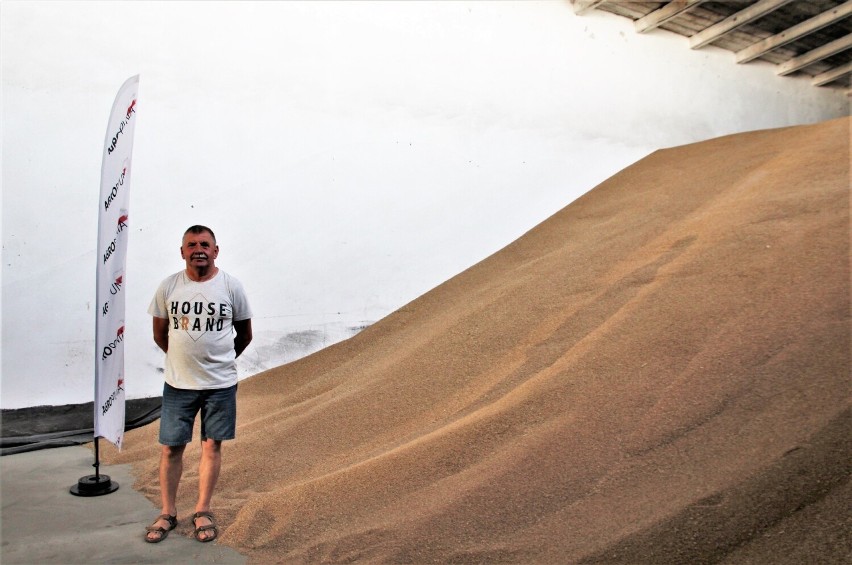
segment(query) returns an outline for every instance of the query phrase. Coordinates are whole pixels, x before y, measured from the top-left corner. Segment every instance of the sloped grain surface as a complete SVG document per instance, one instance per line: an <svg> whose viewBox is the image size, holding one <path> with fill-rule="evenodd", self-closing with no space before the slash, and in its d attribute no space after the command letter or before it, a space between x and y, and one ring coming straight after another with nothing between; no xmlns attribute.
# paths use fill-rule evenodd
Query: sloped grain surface
<svg viewBox="0 0 852 565"><path fill-rule="evenodd" d="M849 119L814 125L742 134L657 152L617 174L504 249L346 341L304 359L253 377L241 383L238 439L228 445L214 508L225 528L221 539L259 562L500 563L837 563L850 561L850 330ZM128 433L125 451L113 460L136 461L140 489L156 500L157 424ZM191 447L178 508L190 515L196 487L196 445Z"/></svg>

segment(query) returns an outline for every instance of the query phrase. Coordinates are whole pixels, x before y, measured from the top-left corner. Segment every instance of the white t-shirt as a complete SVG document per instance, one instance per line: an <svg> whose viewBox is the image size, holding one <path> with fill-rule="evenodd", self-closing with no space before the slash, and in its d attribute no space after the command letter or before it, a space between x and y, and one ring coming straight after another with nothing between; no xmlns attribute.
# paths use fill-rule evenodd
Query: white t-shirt
<svg viewBox="0 0 852 565"><path fill-rule="evenodd" d="M192 281L183 270L167 278L161 283L147 311L153 316L169 320L168 347L165 368L165 382L176 388L197 390L227 388L238 382L235 358L233 322L250 319L252 315L245 292L240 282L220 269L213 279L202 282Z"/></svg>

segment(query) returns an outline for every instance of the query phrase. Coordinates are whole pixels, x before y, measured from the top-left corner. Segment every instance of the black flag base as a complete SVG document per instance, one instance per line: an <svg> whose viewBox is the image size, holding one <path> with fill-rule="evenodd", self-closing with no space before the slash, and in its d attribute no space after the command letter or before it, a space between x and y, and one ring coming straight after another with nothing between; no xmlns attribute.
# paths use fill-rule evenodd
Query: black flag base
<svg viewBox="0 0 852 565"><path fill-rule="evenodd" d="M99 437L94 437L94 445L95 461L93 465L97 474L84 476L79 479L78 483L70 488L70 493L76 496L89 497L99 496L109 494L118 490L119 486L117 482L111 480L108 475L103 475L99 473Z"/></svg>
<svg viewBox="0 0 852 565"><path fill-rule="evenodd" d="M118 490L119 486L117 482L111 480L109 475L88 475L80 478L77 484L70 488L70 493L76 496L88 497L99 496L109 494Z"/></svg>

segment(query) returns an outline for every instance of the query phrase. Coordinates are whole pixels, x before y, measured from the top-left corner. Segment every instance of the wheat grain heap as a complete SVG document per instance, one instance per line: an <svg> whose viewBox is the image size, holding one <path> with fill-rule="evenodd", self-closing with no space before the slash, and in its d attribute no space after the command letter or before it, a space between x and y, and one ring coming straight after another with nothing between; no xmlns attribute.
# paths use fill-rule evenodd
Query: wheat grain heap
<svg viewBox="0 0 852 565"><path fill-rule="evenodd" d="M248 378L240 384L237 440L226 444L223 469L213 507L224 529L220 539L258 562L488 563L813 563L849 562L852 551L848 518L850 462L850 120L846 118L814 125L740 134L655 152L595 188L510 245L346 341L298 361ZM139 489L158 506L156 423L128 434L124 453L108 455L113 462L133 462ZM191 446L178 502L182 533L187 535L197 487L197 441Z"/></svg>

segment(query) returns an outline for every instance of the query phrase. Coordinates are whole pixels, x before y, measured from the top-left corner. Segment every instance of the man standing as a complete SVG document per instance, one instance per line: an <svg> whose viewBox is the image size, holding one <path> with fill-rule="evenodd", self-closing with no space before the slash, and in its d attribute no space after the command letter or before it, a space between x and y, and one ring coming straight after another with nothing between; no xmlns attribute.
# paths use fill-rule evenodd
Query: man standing
<svg viewBox="0 0 852 565"><path fill-rule="evenodd" d="M201 458L199 466L199 491L193 522L195 539L204 542L213 541L219 533L209 506L221 466L221 443L235 437L237 376L235 360L252 341L251 311L243 288L239 281L214 265L219 251L213 231L205 226L196 225L187 229L182 239L181 256L186 262L186 269L169 277L161 283L148 310L153 317L153 335L155 343L166 353L165 374L159 441L162 445L159 474L163 512L146 531L145 540L153 544L162 541L177 524L176 495L182 472L185 446L191 441L194 421L199 410L201 414Z"/></svg>

